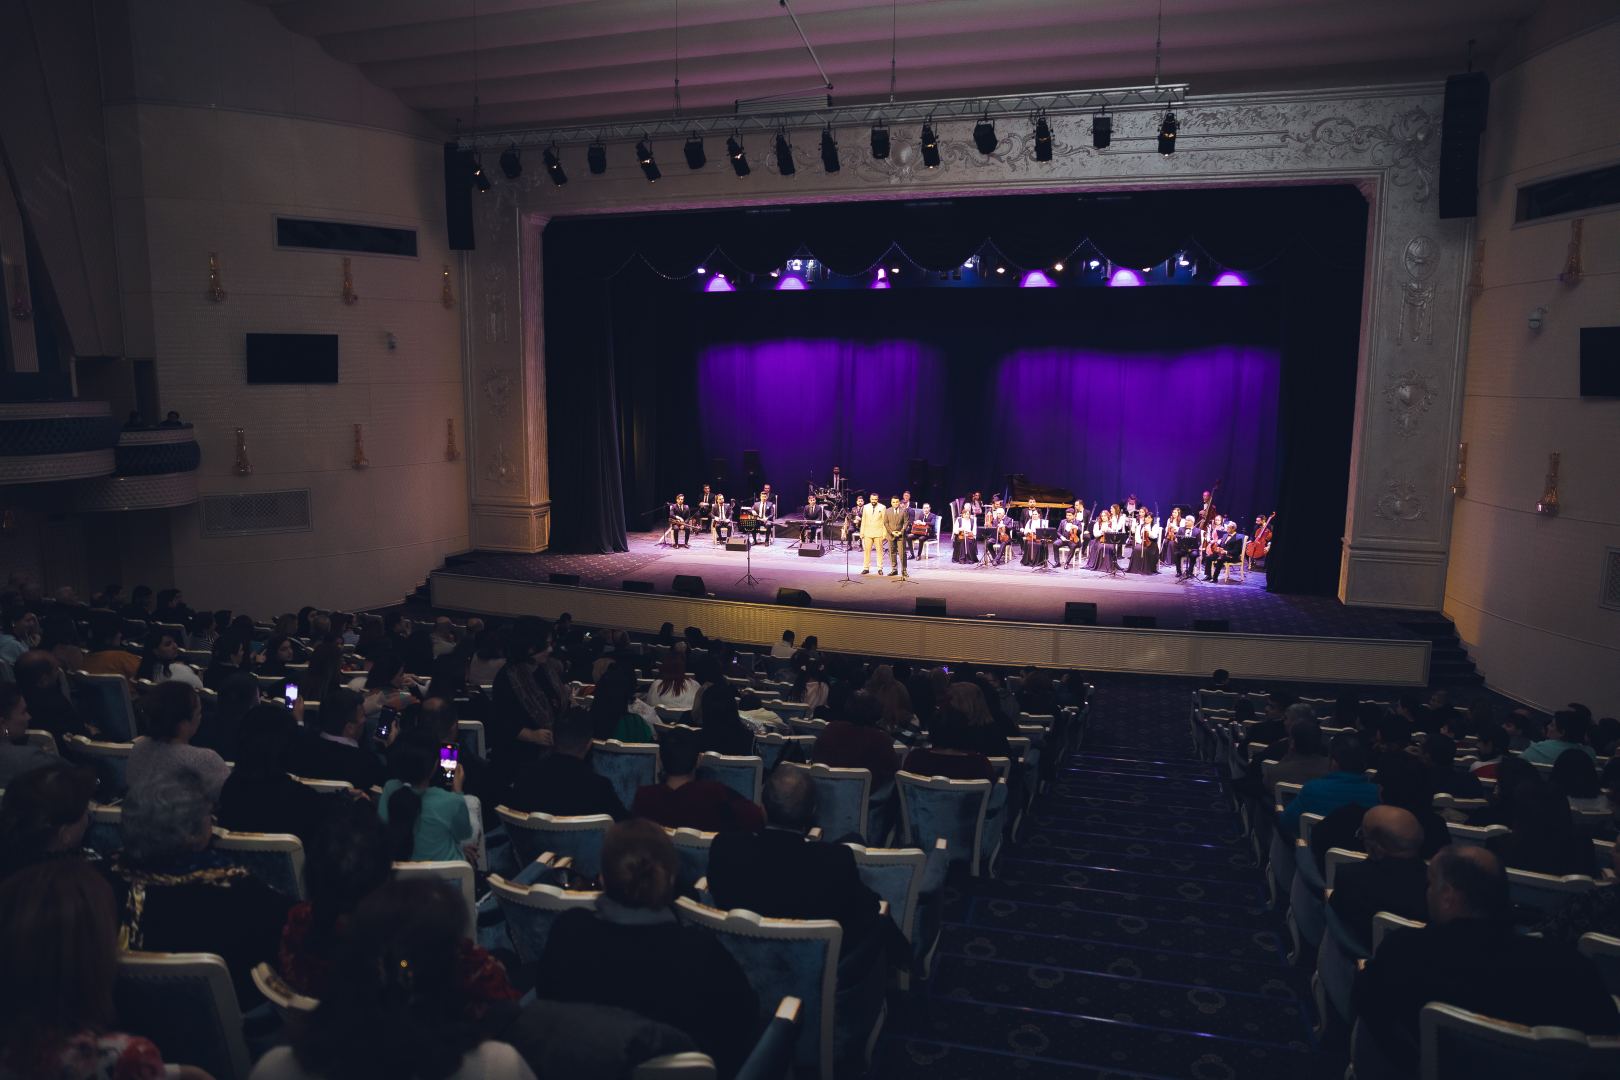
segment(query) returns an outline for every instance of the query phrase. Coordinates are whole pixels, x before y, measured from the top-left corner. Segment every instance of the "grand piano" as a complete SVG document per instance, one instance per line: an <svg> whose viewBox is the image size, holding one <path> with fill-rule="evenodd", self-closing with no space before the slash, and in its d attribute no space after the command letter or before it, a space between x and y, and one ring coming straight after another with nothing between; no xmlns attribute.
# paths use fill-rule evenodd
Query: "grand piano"
<svg viewBox="0 0 1620 1080"><path fill-rule="evenodd" d="M1009 507L1027 506L1029 499L1034 498L1038 507L1049 509L1066 509L1072 507L1076 497L1071 490L1058 487L1031 483L1025 474L1008 474L1004 500Z"/></svg>

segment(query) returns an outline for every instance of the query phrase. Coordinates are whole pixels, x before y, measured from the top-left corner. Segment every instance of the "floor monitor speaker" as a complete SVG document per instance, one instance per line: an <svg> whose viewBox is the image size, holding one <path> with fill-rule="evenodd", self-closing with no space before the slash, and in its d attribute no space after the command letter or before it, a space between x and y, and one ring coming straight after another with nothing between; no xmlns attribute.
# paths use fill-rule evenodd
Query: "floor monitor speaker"
<svg viewBox="0 0 1620 1080"><path fill-rule="evenodd" d="M1223 633L1230 632L1230 621L1226 619L1193 619L1192 628L1195 632L1202 632Z"/></svg>
<svg viewBox="0 0 1620 1080"><path fill-rule="evenodd" d="M748 550L748 541L744 538L739 537L735 538L728 538L724 548L729 552L744 552Z"/></svg>
<svg viewBox="0 0 1620 1080"><path fill-rule="evenodd" d="M652 582L626 579L621 582L621 586L622 590L628 592L651 593L655 590Z"/></svg>
<svg viewBox="0 0 1620 1080"><path fill-rule="evenodd" d="M797 550L800 557L818 558L823 557L826 553L825 548L817 546L814 547L802 544Z"/></svg>
<svg viewBox="0 0 1620 1080"><path fill-rule="evenodd" d="M1098 614L1097 604L1090 602L1066 602L1063 621L1067 625L1096 626Z"/></svg>
<svg viewBox="0 0 1620 1080"><path fill-rule="evenodd" d="M915 615L944 616L948 613L946 599L941 597L924 597L918 596L915 601Z"/></svg>
<svg viewBox="0 0 1620 1080"><path fill-rule="evenodd" d="M548 575L548 583L553 585L576 586L580 585L581 581L579 574L553 572Z"/></svg>
<svg viewBox="0 0 1620 1080"><path fill-rule="evenodd" d="M1128 628L1140 628L1149 629L1156 628L1157 621L1155 616L1147 615L1125 615L1122 620L1122 626Z"/></svg>
<svg viewBox="0 0 1620 1080"><path fill-rule="evenodd" d="M706 597L707 593L701 576L691 575L676 575L673 582L672 591L675 595L700 598Z"/></svg>
<svg viewBox="0 0 1620 1080"><path fill-rule="evenodd" d="M813 600L805 590L786 587L779 587L776 600L777 604L787 606L810 607Z"/></svg>

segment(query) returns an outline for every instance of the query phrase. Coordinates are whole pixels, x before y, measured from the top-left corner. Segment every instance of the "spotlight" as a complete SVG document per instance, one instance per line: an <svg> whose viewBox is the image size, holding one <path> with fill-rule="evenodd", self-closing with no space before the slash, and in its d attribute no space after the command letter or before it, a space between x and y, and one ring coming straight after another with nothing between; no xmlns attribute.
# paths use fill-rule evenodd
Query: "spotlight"
<svg viewBox="0 0 1620 1080"><path fill-rule="evenodd" d="M825 172L830 173L836 173L840 171L840 165L837 144L829 128L825 128L821 137L820 153Z"/></svg>
<svg viewBox="0 0 1620 1080"><path fill-rule="evenodd" d="M605 145L598 143L592 143L587 150L587 162L590 173L594 175L601 175L605 173L607 166Z"/></svg>
<svg viewBox="0 0 1620 1080"><path fill-rule="evenodd" d="M937 139L930 123L924 123L921 130L921 154L923 162L927 168L933 169L938 167L940 163L940 156Z"/></svg>
<svg viewBox="0 0 1620 1080"><path fill-rule="evenodd" d="M650 144L644 139L638 142L635 149L639 165L649 182L656 182L661 176L661 172L657 166Z"/></svg>
<svg viewBox="0 0 1620 1080"><path fill-rule="evenodd" d="M784 176L795 175L796 167L793 157L791 145L784 130L779 130L775 140L774 153L779 173Z"/></svg>
<svg viewBox="0 0 1620 1080"><path fill-rule="evenodd" d="M744 148L734 133L726 142L727 152L736 175L740 178L748 176L751 171Z"/></svg>
<svg viewBox="0 0 1620 1080"><path fill-rule="evenodd" d="M890 273L894 275L899 275L902 271L900 266L897 265L890 268Z"/></svg>
<svg viewBox="0 0 1620 1080"><path fill-rule="evenodd" d="M514 143L500 155L499 162L500 167L508 180L516 180L521 176L522 170L521 158L517 148Z"/></svg>
<svg viewBox="0 0 1620 1080"><path fill-rule="evenodd" d="M1106 149L1111 145L1112 125L1112 118L1104 112L1094 115L1091 131L1093 149Z"/></svg>
<svg viewBox="0 0 1620 1080"><path fill-rule="evenodd" d="M1004 266L998 266L996 269L996 273L999 275L1003 275L1006 271Z"/></svg>
<svg viewBox="0 0 1620 1080"><path fill-rule="evenodd" d="M874 159L883 160L889 158L890 148L890 137L888 129L882 126L874 126L871 130L871 152Z"/></svg>
<svg viewBox="0 0 1620 1080"><path fill-rule="evenodd" d="M1037 114L1034 130L1034 155L1036 160L1040 162L1050 162L1053 158L1053 146L1051 130L1044 112Z"/></svg>
<svg viewBox="0 0 1620 1080"><path fill-rule="evenodd" d="M482 169L481 156L474 155L472 179L478 191L483 192L489 191L491 187L491 182Z"/></svg>
<svg viewBox="0 0 1620 1080"><path fill-rule="evenodd" d="M684 145L684 155L690 169L695 170L703 168L706 163L706 156L702 137L695 132L689 136Z"/></svg>
<svg viewBox="0 0 1620 1080"><path fill-rule="evenodd" d="M987 114L981 121L976 124L973 133L974 143L981 154L988 155L995 151L998 141L994 126Z"/></svg>
<svg viewBox="0 0 1620 1080"><path fill-rule="evenodd" d="M1060 261L1053 264L1053 270L1057 272L1062 272L1064 269L1064 264Z"/></svg>
<svg viewBox="0 0 1620 1080"><path fill-rule="evenodd" d="M562 166L556 148L552 146L543 152L543 160L546 168L555 186L560 187L568 183L568 178Z"/></svg>
<svg viewBox="0 0 1620 1080"><path fill-rule="evenodd" d="M1158 152L1162 155L1168 156L1174 153L1176 148L1176 138L1179 128L1179 123L1173 112L1167 110L1163 116L1158 133Z"/></svg>

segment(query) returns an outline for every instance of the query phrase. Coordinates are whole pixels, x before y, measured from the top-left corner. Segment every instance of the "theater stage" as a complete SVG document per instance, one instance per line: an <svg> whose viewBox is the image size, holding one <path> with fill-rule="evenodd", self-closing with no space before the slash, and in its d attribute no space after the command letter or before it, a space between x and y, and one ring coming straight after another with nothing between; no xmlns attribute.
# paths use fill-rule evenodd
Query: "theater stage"
<svg viewBox="0 0 1620 1080"><path fill-rule="evenodd" d="M1427 680L1430 643L1402 626L1412 612L1345 607L1332 598L1268 594L1264 574L1251 571L1243 582L1176 582L1169 566L1155 577L1122 574L1115 577L1078 569L1038 572L1015 564L983 569L951 564L948 554L913 562L911 580L860 574L860 552L849 553L851 582L845 583L844 549L833 544L822 558L801 557L782 537L752 553L753 584L745 583L746 556L698 538L690 549L660 546L658 533L632 533L628 552L608 554L545 553L530 555L477 552L453 557L429 579L436 607L504 615L573 613L578 621L656 631L662 621L698 625L711 634L738 642L770 643L786 628L819 635L828 649L1007 664L1019 657L1078 668L1203 675L1218 666L1252 677L1421 685ZM1063 626L1065 602L1096 603L1098 627ZM676 575L701 576L708 600L671 596ZM811 598L810 609L777 607L778 588L803 589ZM915 616L919 596L944 599L947 618ZM1192 632L1194 620L1227 620L1228 633ZM1126 615L1152 616L1158 629L1121 628ZM578 575L578 587L547 584L552 573ZM624 580L650 582L651 594L622 591Z"/></svg>

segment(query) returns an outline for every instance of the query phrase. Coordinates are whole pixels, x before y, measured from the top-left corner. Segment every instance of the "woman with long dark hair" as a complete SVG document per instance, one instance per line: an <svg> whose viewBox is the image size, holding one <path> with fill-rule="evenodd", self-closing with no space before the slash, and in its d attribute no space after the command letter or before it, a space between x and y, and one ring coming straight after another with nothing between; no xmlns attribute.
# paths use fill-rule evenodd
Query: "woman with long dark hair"
<svg viewBox="0 0 1620 1080"><path fill-rule="evenodd" d="M705 688L700 743L701 750L727 755L751 755L754 751L754 733L740 717L735 693L731 684L723 679Z"/></svg>
<svg viewBox="0 0 1620 1080"><path fill-rule="evenodd" d="M462 795L464 773L458 763L448 791L434 784L440 768L438 743L413 734L396 742L389 755L389 768L392 778L385 783L378 807L379 816L387 827L388 854L396 861L451 861L474 858L464 847L474 836L467 804Z"/></svg>
<svg viewBox="0 0 1620 1080"><path fill-rule="evenodd" d="M146 654L137 672L137 677L160 683L172 681L179 682L197 689L203 688L203 681L196 671L179 659L182 643L176 631L156 631L149 638Z"/></svg>
<svg viewBox="0 0 1620 1080"><path fill-rule="evenodd" d="M89 823L89 807L97 785L93 771L72 765L55 757L50 762L9 780L0 807L0 879L32 863L65 856L78 856L82 851L82 842Z"/></svg>
<svg viewBox="0 0 1620 1080"><path fill-rule="evenodd" d="M676 712L688 712L692 709L700 684L698 680L688 675L685 655L682 650L672 649L661 663L657 678L644 697L649 705Z"/></svg>
<svg viewBox="0 0 1620 1080"><path fill-rule="evenodd" d="M608 666L595 686L590 710L592 719L593 738L600 740L615 739L623 742L650 743L656 741L653 730L646 719L631 710L635 690L634 671L626 662L616 660Z"/></svg>

